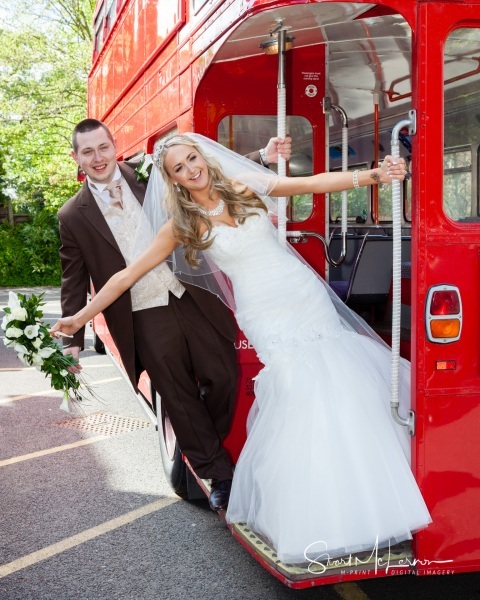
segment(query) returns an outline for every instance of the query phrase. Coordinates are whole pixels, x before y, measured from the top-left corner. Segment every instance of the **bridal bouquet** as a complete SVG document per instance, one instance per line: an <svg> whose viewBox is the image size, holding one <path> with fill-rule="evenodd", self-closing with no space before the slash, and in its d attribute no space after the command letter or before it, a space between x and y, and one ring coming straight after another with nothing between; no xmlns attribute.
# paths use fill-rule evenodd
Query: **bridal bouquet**
<svg viewBox="0 0 480 600"><path fill-rule="evenodd" d="M62 390L64 399L60 408L69 412L68 400L83 400L79 389L83 387L90 391L84 381L75 374L70 372L68 368L77 364L77 360L70 355L63 355L62 351L50 334L46 325L42 323L43 312L40 307L44 305L43 294L29 296L9 292L9 299L8 306L3 308L5 315L2 321L1 326L5 333L4 344L14 349L23 364L33 366L50 378L52 387L56 390Z"/></svg>

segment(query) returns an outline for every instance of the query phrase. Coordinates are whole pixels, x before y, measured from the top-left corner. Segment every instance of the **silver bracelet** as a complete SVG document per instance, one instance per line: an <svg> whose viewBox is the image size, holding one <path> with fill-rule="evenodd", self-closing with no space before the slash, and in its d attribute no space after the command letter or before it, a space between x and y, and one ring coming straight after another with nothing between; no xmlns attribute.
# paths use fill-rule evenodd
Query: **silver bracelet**
<svg viewBox="0 0 480 600"><path fill-rule="evenodd" d="M269 163L266 157L265 149L263 148L259 150L259 155L260 161L263 166L267 168L269 167Z"/></svg>
<svg viewBox="0 0 480 600"><path fill-rule="evenodd" d="M354 188L358 188L360 187L359 185L358 176L359 172L358 170L354 170L353 173L353 186Z"/></svg>

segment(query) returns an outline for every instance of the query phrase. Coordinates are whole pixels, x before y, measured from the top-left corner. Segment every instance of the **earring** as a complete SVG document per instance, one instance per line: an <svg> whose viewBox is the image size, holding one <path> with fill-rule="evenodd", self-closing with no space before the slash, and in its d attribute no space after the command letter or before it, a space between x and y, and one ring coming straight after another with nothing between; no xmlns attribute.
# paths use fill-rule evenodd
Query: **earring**
<svg viewBox="0 0 480 600"><path fill-rule="evenodd" d="M177 193L180 191L180 187L178 183L174 183L174 186Z"/></svg>

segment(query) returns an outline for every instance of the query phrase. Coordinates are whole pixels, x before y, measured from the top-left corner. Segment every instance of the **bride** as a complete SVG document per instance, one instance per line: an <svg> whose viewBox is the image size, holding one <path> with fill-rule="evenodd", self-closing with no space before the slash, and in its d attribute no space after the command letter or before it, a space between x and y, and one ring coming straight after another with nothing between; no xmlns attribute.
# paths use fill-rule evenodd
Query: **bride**
<svg viewBox="0 0 480 600"><path fill-rule="evenodd" d="M404 160L387 157L379 168L354 172L336 172L296 178L278 177L197 134L172 136L156 150L150 184L156 210L165 201L168 218L147 250L122 271L114 275L86 307L73 316L60 319L51 330L72 334L116 299L136 281L183 243L186 263L196 266L205 254L232 282L237 323L250 341L264 366L255 381L255 402L250 414L248 437L235 470L226 521L241 522L270 541L282 562L301 563L321 555L336 556L393 544L412 537L412 533L426 526L432 520L410 469L408 434L391 419L389 407L390 349L371 336L358 333L337 310L324 282L285 245L278 243L275 227L271 224L266 203L271 203L270 196L334 192L349 188L403 180L406 173ZM409 401L409 364L403 361L401 394L405 402Z"/></svg>

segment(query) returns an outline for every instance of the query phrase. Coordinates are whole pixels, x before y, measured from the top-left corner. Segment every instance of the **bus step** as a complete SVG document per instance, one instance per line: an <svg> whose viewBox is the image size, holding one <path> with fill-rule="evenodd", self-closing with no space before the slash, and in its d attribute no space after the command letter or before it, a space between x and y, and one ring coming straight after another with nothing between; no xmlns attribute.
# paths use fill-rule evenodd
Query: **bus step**
<svg viewBox="0 0 480 600"><path fill-rule="evenodd" d="M305 580L319 579L323 577L361 574L367 571L380 574L388 569L390 574L395 567L401 568L403 572L412 570L410 565L414 564L410 541L403 542L394 546L348 555L335 557L328 560L326 556L315 561L298 564L283 563L277 556L275 551L264 538L254 532L243 523L235 523L230 525L233 534L254 556L256 555L266 563L272 571L276 571L287 580L293 582Z"/></svg>

